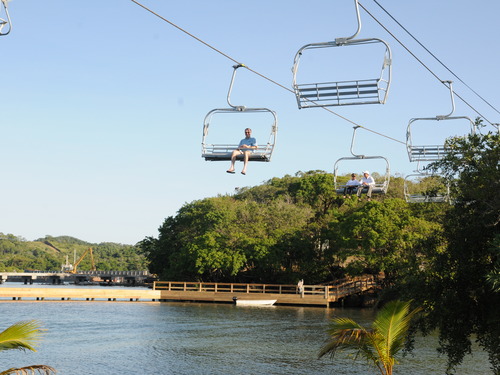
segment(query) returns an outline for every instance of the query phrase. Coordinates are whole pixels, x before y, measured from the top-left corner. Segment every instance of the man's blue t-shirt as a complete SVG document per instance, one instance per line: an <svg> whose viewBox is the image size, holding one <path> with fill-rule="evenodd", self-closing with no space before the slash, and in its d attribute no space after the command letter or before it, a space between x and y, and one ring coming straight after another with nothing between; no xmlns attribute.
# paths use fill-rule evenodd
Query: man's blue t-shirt
<svg viewBox="0 0 500 375"><path fill-rule="evenodd" d="M238 147L241 147L242 145L253 146L257 146L256 139L252 137L248 138L245 138L241 140Z"/></svg>

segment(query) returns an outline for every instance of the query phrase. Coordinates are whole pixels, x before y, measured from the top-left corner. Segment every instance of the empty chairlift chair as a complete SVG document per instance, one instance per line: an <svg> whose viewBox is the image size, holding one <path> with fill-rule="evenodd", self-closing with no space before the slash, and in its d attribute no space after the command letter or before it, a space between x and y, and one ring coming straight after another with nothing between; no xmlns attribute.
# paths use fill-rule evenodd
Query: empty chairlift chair
<svg viewBox="0 0 500 375"><path fill-rule="evenodd" d="M437 174L427 172L429 171L416 170L415 173L406 176L404 180L404 194L406 202L411 203L437 203L450 202L450 189L449 184L441 181L442 177ZM421 188L417 190L414 189L413 180L418 179L418 184L423 184L425 179L433 179L432 184L426 184L425 189Z"/></svg>
<svg viewBox="0 0 500 375"><path fill-rule="evenodd" d="M389 45L381 39L376 38L362 39L354 39L361 30L361 22L359 10L358 1L355 0L355 5L358 23L358 28L355 34L349 37L337 38L333 41L318 43L313 43L305 45L296 53L292 70L293 74L293 89L295 93L299 109L306 108L351 105L374 104L384 104L387 98L390 86L392 65L392 55ZM368 44L372 44L376 43L385 48L382 64L382 69L377 73L361 79L342 81L312 82L302 82L300 79L299 64L303 54L307 52L310 53L317 49L334 48L338 49L339 58L342 58L342 48L355 47L357 46L362 48ZM334 70L335 66L327 66L324 68Z"/></svg>
<svg viewBox="0 0 500 375"><path fill-rule="evenodd" d="M334 187L337 194L344 194L344 189L346 185L341 183L338 181L339 173L339 166L345 163L351 163L353 162L360 166L358 169L366 169L363 165L357 162L363 162L367 160L378 160L382 161L385 167L385 174L382 181L376 181L375 186L372 191L372 194L386 194L389 186L390 176L390 168L389 161L385 157L381 156L371 156L355 154L353 151L354 141L355 143L355 136L358 126L354 127L354 128L350 151L353 156L349 157L343 157L337 160L334 165Z"/></svg>
<svg viewBox="0 0 500 375"><path fill-rule="evenodd" d="M0 7L0 36L6 35L10 33L11 29L11 23L10 16L8 11L7 0L0 0L2 4ZM5 19L3 18L1 17L5 17Z"/></svg>
<svg viewBox="0 0 500 375"><path fill-rule="evenodd" d="M443 83L448 84L451 95L452 109L451 113L444 115L439 115L435 117L421 118L414 118L410 120L407 127L406 146L410 162L429 162L438 161L445 157L447 153L446 144L439 144L415 145L412 138L415 131L414 127L419 124L421 124L425 121L431 121L436 122L448 120L467 120L470 125L471 133L474 134L476 130L476 126L470 118L465 116L451 116L455 109L453 90L451 81L443 81Z"/></svg>
<svg viewBox="0 0 500 375"><path fill-rule="evenodd" d="M244 106L236 106L231 103L230 98L237 69L243 66L242 64L233 66L233 72L227 97L227 101L230 107L226 108L212 109L206 116L204 122L202 142L202 157L207 161L224 161L231 160L232 151L238 147L238 144L208 143L209 129L218 121L213 121L221 116L231 114L240 114L244 113L251 114L264 114L269 120L270 135L267 143L261 145L258 139L258 148L250 154L249 161L255 161L270 162L274 150L277 134L277 117L275 112L266 108L248 108ZM239 155L236 160L242 160L244 155ZM237 119L234 124L238 125ZM262 120L260 115L258 119Z"/></svg>

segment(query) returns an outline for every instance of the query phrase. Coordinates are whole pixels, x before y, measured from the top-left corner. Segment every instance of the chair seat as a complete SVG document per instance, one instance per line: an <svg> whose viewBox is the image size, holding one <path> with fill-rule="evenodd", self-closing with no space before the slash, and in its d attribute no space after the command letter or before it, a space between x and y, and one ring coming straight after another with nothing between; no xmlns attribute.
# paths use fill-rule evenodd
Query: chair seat
<svg viewBox="0 0 500 375"><path fill-rule="evenodd" d="M238 148L238 145L208 145L203 148L202 157L207 161L226 161L231 160L231 156L233 151ZM255 161L268 162L271 160L272 148L268 146L261 146L256 149L250 153L249 157L249 161ZM244 159L244 154L240 154L236 156L236 160L243 161Z"/></svg>

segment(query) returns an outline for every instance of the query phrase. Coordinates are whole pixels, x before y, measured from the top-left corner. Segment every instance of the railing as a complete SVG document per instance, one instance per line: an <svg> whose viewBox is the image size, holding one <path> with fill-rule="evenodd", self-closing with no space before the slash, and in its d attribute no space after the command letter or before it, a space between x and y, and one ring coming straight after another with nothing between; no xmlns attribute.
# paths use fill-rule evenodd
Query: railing
<svg viewBox="0 0 500 375"><path fill-rule="evenodd" d="M370 275L368 276L358 277L353 279L345 280L340 280L336 283L327 287L329 288L328 297L335 300L364 291L374 288L378 287L378 280L374 276Z"/></svg>
<svg viewBox="0 0 500 375"><path fill-rule="evenodd" d="M99 276L99 275L120 276L118 275L127 276L150 276L150 273L147 271L82 271L78 270L76 274L94 275Z"/></svg>
<svg viewBox="0 0 500 375"><path fill-rule="evenodd" d="M276 294L282 295L299 294L304 298L315 296L320 296L330 300L335 300L373 288L377 286L377 280L372 276L367 276L348 280L339 280L337 283L328 285L304 285L300 293L297 285L269 284L222 283L208 282L184 282L162 281L155 281L153 287L154 290L190 292L233 293Z"/></svg>
<svg viewBox="0 0 500 375"><path fill-rule="evenodd" d="M147 271L77 271L76 273L61 271L50 271L30 270L26 270L23 272L0 272L0 280L4 280L11 277L26 277L30 278L39 279L45 277L73 278L79 275L102 277L104 276L119 277L126 277L147 278L152 275Z"/></svg>
<svg viewBox="0 0 500 375"><path fill-rule="evenodd" d="M169 282L155 281L153 289L157 290L180 291L214 292L217 293L262 293L285 294L296 294L298 290L296 285L263 284L228 283L198 282L175 282L167 281Z"/></svg>
<svg viewBox="0 0 500 375"><path fill-rule="evenodd" d="M136 270L132 271L112 271L114 270L106 271L84 271L78 270L75 274L96 275L96 276L103 275L111 275L116 276L114 275L133 276L150 276L151 274L147 271L140 271ZM56 270L50 271L34 270L25 270L22 272L0 272L1 273L8 273L13 275L18 274L66 274L70 272Z"/></svg>

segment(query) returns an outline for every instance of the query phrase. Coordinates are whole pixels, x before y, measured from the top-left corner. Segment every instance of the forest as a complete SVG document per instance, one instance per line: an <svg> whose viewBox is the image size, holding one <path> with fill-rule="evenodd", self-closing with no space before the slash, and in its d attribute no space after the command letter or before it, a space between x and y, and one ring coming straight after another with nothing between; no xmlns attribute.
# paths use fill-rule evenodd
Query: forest
<svg viewBox="0 0 500 375"><path fill-rule="evenodd" d="M69 263L74 264L90 246L93 250L94 259L97 270L147 270L145 257L136 246L107 242L96 244L87 242L68 236L60 236L54 237L48 235L30 242L20 236L0 233L0 271L17 272L27 270L54 271L60 271L67 258ZM90 256L86 256L78 266L78 270L91 270Z"/></svg>
<svg viewBox="0 0 500 375"><path fill-rule="evenodd" d="M239 282L294 283L303 278L308 284L323 283L347 276L355 276L365 273L384 273L388 280L402 270L400 263L412 249L423 246L440 231L440 222L451 206L444 204L410 205L400 197L394 197L392 192L383 197L375 196L372 202L359 202L355 197L345 198L335 192L332 174L321 171L309 171L270 180L259 186L241 189L234 195L208 198L186 204L178 212L176 216L167 218L161 227L158 239L146 238L139 246L145 250L150 261L150 270L166 280L193 280ZM392 185L402 185L402 178L393 178Z"/></svg>

